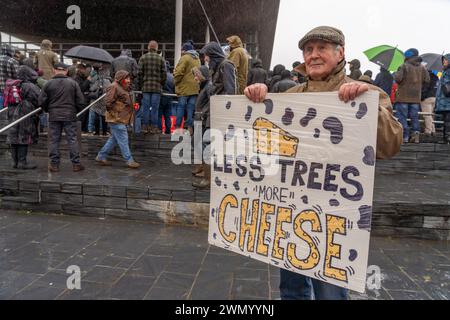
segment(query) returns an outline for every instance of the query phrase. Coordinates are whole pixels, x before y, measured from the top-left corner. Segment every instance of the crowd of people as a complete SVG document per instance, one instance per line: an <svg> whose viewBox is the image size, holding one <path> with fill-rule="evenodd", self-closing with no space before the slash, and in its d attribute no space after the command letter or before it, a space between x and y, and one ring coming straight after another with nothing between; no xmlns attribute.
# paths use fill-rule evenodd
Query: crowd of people
<svg viewBox="0 0 450 320"><path fill-rule="evenodd" d="M173 70L158 52L159 44L153 40L148 43L148 52L136 62L130 50L125 50L109 65L74 60L72 66L65 65L51 49L52 44L48 39L42 42L41 50L26 57L15 53L7 44L2 44L0 55L0 93L1 105L8 108L8 118L11 123L41 106L44 112L18 124L8 132L8 142L11 146L13 167L19 169L33 169L37 167L27 160L28 145L36 143L41 128L48 127L49 172L58 172L60 163L59 143L64 130L70 149L70 158L75 172L82 171L77 133L77 122L81 121L81 129L84 133L102 135L109 138L96 157L96 162L102 166L111 166L107 157L117 145L128 167L134 169L141 167L133 158L129 145L129 134L171 134L171 118L175 117L175 132L182 134L193 134L195 121L201 121L205 133L210 126L210 98L214 95L233 95L244 94L255 103L262 102L268 93L292 93L338 91L340 99L347 102L371 89L380 92L377 159L387 159L397 154L402 143L419 142L419 110L425 111L425 134L435 134L435 129L432 116L434 112L442 114L444 121L444 140L450 144L450 53L442 57L444 71L440 80L425 68L416 49L406 50L406 62L393 74L383 68L373 81L371 71L362 74L358 59L347 64L345 53L345 37L341 31L332 27L318 27L306 34L299 42L299 49L303 52L304 63L294 62L290 71L284 65L276 65L272 71L265 71L261 60L251 58L237 35L226 38L230 51L228 55L218 42L210 42L197 51L192 40L183 44L181 58ZM281 269L281 295L283 299L300 299L310 297L312 290L317 299L346 299L347 290ZM209 188L211 167L204 163L193 167L192 174L199 178L193 185L198 188ZM105 110L92 108L78 119L77 114L105 94ZM137 108L131 91L137 92ZM174 104L174 95L179 101Z"/></svg>
<svg viewBox="0 0 450 320"><path fill-rule="evenodd" d="M8 139L13 155L13 166L29 170L36 167L26 161L27 145L37 142L38 133L48 129L49 143L50 171L57 171L59 164L59 143L63 129L71 147L71 158L75 170L81 169L76 131L76 121L81 121L81 132L86 135L101 135L110 138L96 160L102 165L110 165L105 156L118 144L129 168L138 168L139 164L133 159L128 144L128 136L131 127L135 136L146 134L172 134L173 125L177 134L193 134L195 120L203 121L204 131L209 127L209 97L214 94L243 94L246 87L256 84L264 84L270 93L282 93L308 82L309 75L304 68L305 64L298 61L294 62L291 70L280 64L268 71L264 68L261 60L252 58L245 49L241 39L236 35L226 38L229 52L224 51L220 44L213 42L198 51L191 40L183 44L181 58L173 70L170 65L158 52L158 43L150 40L147 52L136 62L130 50L125 49L111 64L91 63L74 59L71 67L59 62L58 54L52 51L52 41L43 40L39 52L30 52L28 58L18 50L14 51L6 44L1 45L0 60L0 106L9 107L8 119L12 122L39 107L43 107L44 112L19 124L9 131ZM450 143L450 53L441 57L444 70L441 80L424 66L416 48L405 51L406 62L394 74L383 68L374 80L371 70L362 74L360 61L355 59L343 65L349 70L348 78L379 88L389 96L396 116L403 127L403 143L419 143L421 129L419 117L420 110L424 115L424 134L435 135L434 113L441 114L444 124L444 143ZM201 179L196 185L203 187L209 187L208 166L196 166L192 173ZM107 110L92 108L77 118L76 114L105 94ZM139 93L129 97L131 91Z"/></svg>

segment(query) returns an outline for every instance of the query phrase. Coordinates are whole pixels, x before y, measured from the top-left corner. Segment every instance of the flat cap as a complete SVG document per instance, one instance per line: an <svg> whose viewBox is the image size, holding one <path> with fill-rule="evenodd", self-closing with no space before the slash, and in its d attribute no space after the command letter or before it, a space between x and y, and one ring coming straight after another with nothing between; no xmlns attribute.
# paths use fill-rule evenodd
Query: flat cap
<svg viewBox="0 0 450 320"><path fill-rule="evenodd" d="M299 41L299 47L302 51L307 42L311 40L321 40L337 44L345 47L345 37L341 30L333 27L327 26L320 26L315 28L310 31Z"/></svg>
<svg viewBox="0 0 450 320"><path fill-rule="evenodd" d="M59 70L66 70L70 67L62 62L58 62L54 65L54 69Z"/></svg>

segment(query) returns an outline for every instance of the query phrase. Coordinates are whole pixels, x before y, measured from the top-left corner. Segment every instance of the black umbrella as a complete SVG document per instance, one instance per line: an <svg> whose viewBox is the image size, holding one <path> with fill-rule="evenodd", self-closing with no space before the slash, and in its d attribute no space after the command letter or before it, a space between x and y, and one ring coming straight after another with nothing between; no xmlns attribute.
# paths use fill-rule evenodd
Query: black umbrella
<svg viewBox="0 0 450 320"><path fill-rule="evenodd" d="M443 71L442 59L442 55L440 54L431 53L427 53L420 56L425 63L427 64L426 66L428 70L436 71L440 72Z"/></svg>
<svg viewBox="0 0 450 320"><path fill-rule="evenodd" d="M80 45L70 49L63 55L70 58L75 58L93 61L95 62L110 63L115 59L105 50L99 48Z"/></svg>

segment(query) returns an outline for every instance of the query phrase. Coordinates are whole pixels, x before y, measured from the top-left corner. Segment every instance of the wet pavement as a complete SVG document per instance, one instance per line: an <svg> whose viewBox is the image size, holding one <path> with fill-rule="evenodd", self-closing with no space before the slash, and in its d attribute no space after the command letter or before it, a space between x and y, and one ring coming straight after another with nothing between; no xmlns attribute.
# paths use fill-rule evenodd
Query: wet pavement
<svg viewBox="0 0 450 320"><path fill-rule="evenodd" d="M0 214L0 299L93 299L210 300L273 300L279 298L279 269L211 246L207 243L207 230L119 220L104 220L85 217L50 215L34 215L3 210ZM433 299L450 300L450 242L372 237L369 264L381 267L382 288L378 290L367 290L365 295L350 292L350 299L387 299L392 300ZM81 290L68 290L66 268L76 265L81 270Z"/></svg>

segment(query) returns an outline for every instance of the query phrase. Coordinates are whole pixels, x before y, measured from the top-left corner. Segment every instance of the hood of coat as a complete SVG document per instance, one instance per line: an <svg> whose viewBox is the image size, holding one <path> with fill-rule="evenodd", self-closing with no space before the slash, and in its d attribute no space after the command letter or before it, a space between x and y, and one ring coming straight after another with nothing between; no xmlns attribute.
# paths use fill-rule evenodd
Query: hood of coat
<svg viewBox="0 0 450 320"><path fill-rule="evenodd" d="M285 70L286 70L285 66L280 64L275 66L273 72L273 76L280 75L281 75L281 73Z"/></svg>
<svg viewBox="0 0 450 320"><path fill-rule="evenodd" d="M262 62L262 60L260 59L256 59L253 63L253 68L261 68L263 67Z"/></svg>
<svg viewBox="0 0 450 320"><path fill-rule="evenodd" d="M41 45L41 49L46 50L51 50L52 48L52 42L49 40L46 39L42 41Z"/></svg>
<svg viewBox="0 0 450 320"><path fill-rule="evenodd" d="M186 51L182 54L184 55L188 54L192 56L192 58L197 59L199 59L199 53L197 51L193 50L188 50L190 51Z"/></svg>
<svg viewBox="0 0 450 320"><path fill-rule="evenodd" d="M17 75L17 78L25 82L36 82L38 78L38 74L36 71L25 65L23 65L19 67Z"/></svg>
<svg viewBox="0 0 450 320"><path fill-rule="evenodd" d="M132 58L132 51L129 49L125 49L121 51L121 56L126 56Z"/></svg>
<svg viewBox="0 0 450 320"><path fill-rule="evenodd" d="M121 70L119 71L115 74L115 78L114 80L119 83L123 80L127 78L128 76L129 78L129 73L127 71Z"/></svg>
<svg viewBox="0 0 450 320"><path fill-rule="evenodd" d="M444 69L445 70L446 70L450 68L450 53L446 53L448 54L445 54L442 58L443 63L445 58L449 63L446 68L445 66Z"/></svg>
<svg viewBox="0 0 450 320"><path fill-rule="evenodd" d="M0 48L0 55L4 55L6 56L13 57L14 53L14 52L10 46L6 44L2 44Z"/></svg>
<svg viewBox="0 0 450 320"><path fill-rule="evenodd" d="M351 69L351 71L355 70L360 69L361 65L360 61L357 59L355 59L350 62L349 62L351 65L350 71Z"/></svg>
<svg viewBox="0 0 450 320"><path fill-rule="evenodd" d="M207 55L210 59L209 66L211 70L215 71L216 69L220 64L226 58L221 46L216 42L211 42L206 45L205 45L201 51L202 54Z"/></svg>
<svg viewBox="0 0 450 320"><path fill-rule="evenodd" d="M234 35L232 36L231 36L226 39L231 49L240 48L244 47L242 41L239 36Z"/></svg>
<svg viewBox="0 0 450 320"><path fill-rule="evenodd" d="M406 63L412 64L412 65L416 66L420 66L423 60L421 59L423 58L416 56L418 57L414 57L406 59Z"/></svg>
<svg viewBox="0 0 450 320"><path fill-rule="evenodd" d="M287 79L291 79L292 74L291 73L289 70L283 70L281 74L281 79L283 80Z"/></svg>

